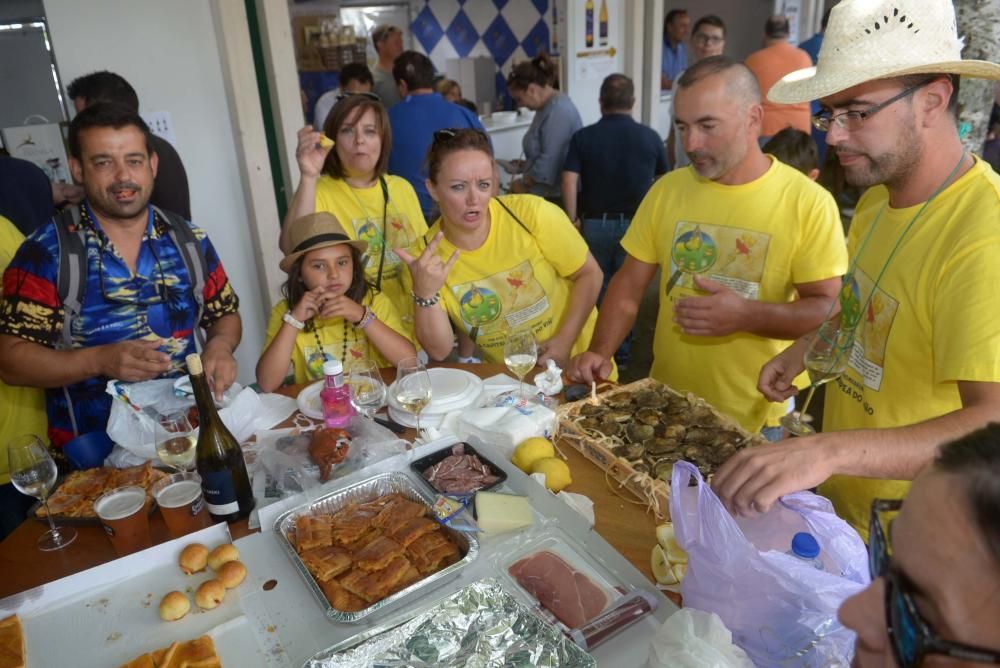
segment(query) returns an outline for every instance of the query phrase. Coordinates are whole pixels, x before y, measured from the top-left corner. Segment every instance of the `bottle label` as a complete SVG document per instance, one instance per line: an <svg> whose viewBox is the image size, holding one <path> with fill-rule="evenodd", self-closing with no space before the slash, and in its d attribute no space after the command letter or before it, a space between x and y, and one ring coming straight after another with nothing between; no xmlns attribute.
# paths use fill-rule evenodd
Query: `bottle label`
<svg viewBox="0 0 1000 668"><path fill-rule="evenodd" d="M198 472L202 478L202 486L206 505L210 514L214 516L226 516L239 512L239 506L232 478L232 474L228 471L217 471L215 472Z"/></svg>

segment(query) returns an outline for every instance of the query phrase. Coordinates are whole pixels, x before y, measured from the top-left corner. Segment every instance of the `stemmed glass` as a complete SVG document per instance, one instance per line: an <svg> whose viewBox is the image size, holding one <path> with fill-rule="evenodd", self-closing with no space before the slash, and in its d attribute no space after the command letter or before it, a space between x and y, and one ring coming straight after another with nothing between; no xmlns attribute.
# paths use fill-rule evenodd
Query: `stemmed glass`
<svg viewBox="0 0 1000 668"><path fill-rule="evenodd" d="M9 473L13 484L22 493L40 499L45 508L50 530L41 535L36 543L41 551L52 551L62 549L74 541L77 536L76 530L70 527L57 528L48 507L47 498L57 478L56 465L40 438L34 435L24 435L13 438L8 444Z"/></svg>
<svg viewBox="0 0 1000 668"><path fill-rule="evenodd" d="M845 371L853 341L853 329L841 328L839 318L824 323L815 334L802 358L811 383L805 400L800 411L794 411L782 417L780 421L783 427L794 435L803 436L814 434L815 430L807 421L803 419L817 387L839 377Z"/></svg>
<svg viewBox="0 0 1000 668"><path fill-rule="evenodd" d="M373 361L365 359L353 363L349 370L348 382L350 390L351 400L356 409L366 418L371 419L386 400L386 388L377 365Z"/></svg>
<svg viewBox="0 0 1000 668"><path fill-rule="evenodd" d="M524 377L537 363L538 352L537 343L531 329L522 329L508 333L504 346L504 360L508 369L519 378L519 396L522 400L526 399L524 392Z"/></svg>
<svg viewBox="0 0 1000 668"><path fill-rule="evenodd" d="M179 471L190 471L194 469L196 453L196 438L186 411L180 411L167 415L162 415L157 418L156 437L155 447L159 459L166 465Z"/></svg>
<svg viewBox="0 0 1000 668"><path fill-rule="evenodd" d="M407 412L415 414L417 422L418 435L421 431L420 420L420 414L424 407L430 402L432 395L432 389L430 377L424 364L417 357L410 357L399 362L397 366L397 375L395 385L395 395L398 402Z"/></svg>

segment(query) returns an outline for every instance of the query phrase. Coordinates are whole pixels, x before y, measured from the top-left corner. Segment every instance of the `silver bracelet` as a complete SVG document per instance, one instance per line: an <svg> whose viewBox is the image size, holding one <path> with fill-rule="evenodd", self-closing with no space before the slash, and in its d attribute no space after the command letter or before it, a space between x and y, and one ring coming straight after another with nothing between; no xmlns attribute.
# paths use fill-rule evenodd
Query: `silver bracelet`
<svg viewBox="0 0 1000 668"><path fill-rule="evenodd" d="M306 324L292 316L290 312L285 312L282 317L282 320L294 328L300 331L304 329L305 325Z"/></svg>
<svg viewBox="0 0 1000 668"><path fill-rule="evenodd" d="M365 311L363 317L353 326L357 329L365 330L373 321L377 320L377 317L373 310L367 306L364 306Z"/></svg>
<svg viewBox="0 0 1000 668"><path fill-rule="evenodd" d="M411 290L411 295L415 304L421 307L431 307L437 304L440 300L440 293L436 293L433 297L429 299L418 296L415 292Z"/></svg>

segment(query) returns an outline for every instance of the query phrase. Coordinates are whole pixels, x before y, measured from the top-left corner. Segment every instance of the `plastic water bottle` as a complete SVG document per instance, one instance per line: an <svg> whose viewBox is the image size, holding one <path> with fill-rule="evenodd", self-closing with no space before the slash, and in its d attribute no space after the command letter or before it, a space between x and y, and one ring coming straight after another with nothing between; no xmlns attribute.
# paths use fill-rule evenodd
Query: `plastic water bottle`
<svg viewBox="0 0 1000 668"><path fill-rule="evenodd" d="M815 538L808 532L799 532L794 535L791 542L791 549L786 554L793 556L803 561L812 564L817 570L825 570L823 562L819 559L820 549L819 545Z"/></svg>
<svg viewBox="0 0 1000 668"><path fill-rule="evenodd" d="M355 411L350 401L350 394L349 387L344 383L343 364L338 360L329 360L324 363L323 370L325 377L325 384L320 393L324 422L327 427L342 427L348 424Z"/></svg>

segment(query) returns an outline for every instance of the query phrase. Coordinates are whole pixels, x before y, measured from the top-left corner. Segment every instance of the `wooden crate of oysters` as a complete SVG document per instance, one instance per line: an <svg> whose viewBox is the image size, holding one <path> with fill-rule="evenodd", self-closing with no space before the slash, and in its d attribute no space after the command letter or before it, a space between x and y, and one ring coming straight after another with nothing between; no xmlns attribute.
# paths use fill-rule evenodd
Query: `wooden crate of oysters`
<svg viewBox="0 0 1000 668"><path fill-rule="evenodd" d="M759 435L750 434L731 418L722 414L701 398L689 393L683 394L654 379L646 378L570 404L559 406L559 436L606 472L610 484L624 487L646 502L658 520L669 519L669 491L673 463L682 459L696 465L706 478L739 449L763 442Z"/></svg>

